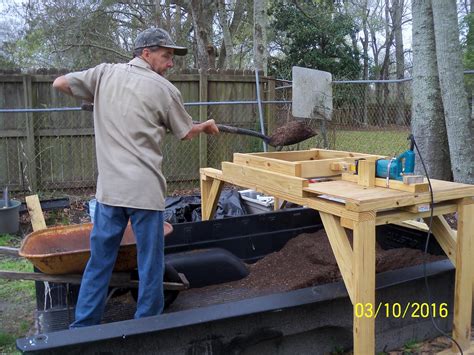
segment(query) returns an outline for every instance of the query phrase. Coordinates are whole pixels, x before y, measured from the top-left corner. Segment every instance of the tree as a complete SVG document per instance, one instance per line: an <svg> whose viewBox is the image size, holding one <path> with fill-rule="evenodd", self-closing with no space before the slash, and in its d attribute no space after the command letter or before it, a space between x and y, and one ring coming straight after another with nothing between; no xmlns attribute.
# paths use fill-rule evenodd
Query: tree
<svg viewBox="0 0 474 355"><path fill-rule="evenodd" d="M207 70L215 67L216 50L211 40L213 18L215 11L215 4L213 0L191 0L191 12L193 20L193 30L196 42L196 49L195 54L197 67L203 70Z"/></svg>
<svg viewBox="0 0 474 355"><path fill-rule="evenodd" d="M458 27L456 0L432 0L433 19L436 44L436 54L442 99L444 110L454 181L474 184L474 149L472 124L467 97L463 84L463 68Z"/></svg>
<svg viewBox="0 0 474 355"><path fill-rule="evenodd" d="M404 3L404 0L392 0L392 11L391 11L394 35L395 43L396 74L396 79L403 79L405 70L404 59L404 51L403 40L402 23ZM399 125L404 125L405 121L405 105L404 88L403 83L397 83L397 112L396 123Z"/></svg>
<svg viewBox="0 0 474 355"><path fill-rule="evenodd" d="M254 0L254 33L253 37L254 43L254 54L255 70L264 70L264 75L267 75L267 68L268 64L267 57L267 17L266 0Z"/></svg>
<svg viewBox="0 0 474 355"><path fill-rule="evenodd" d="M445 180L451 180L451 168L446 129L443 113L443 107L439 85L438 68L436 58L435 42L431 4L431 0L412 0L413 40L413 76L412 89L413 95L411 129L424 160L430 177ZM417 154L416 173L425 174Z"/></svg>
<svg viewBox="0 0 474 355"><path fill-rule="evenodd" d="M340 78L358 78L360 73L359 53L355 51L351 43L348 39L355 29L355 23L351 17L343 13L339 7L329 0L321 1L307 1L303 2L295 1L277 0L272 3L270 14L273 18L271 26L274 32L274 46L280 55L273 56L270 71L280 77L290 78L291 72L291 67L295 65L327 71Z"/></svg>

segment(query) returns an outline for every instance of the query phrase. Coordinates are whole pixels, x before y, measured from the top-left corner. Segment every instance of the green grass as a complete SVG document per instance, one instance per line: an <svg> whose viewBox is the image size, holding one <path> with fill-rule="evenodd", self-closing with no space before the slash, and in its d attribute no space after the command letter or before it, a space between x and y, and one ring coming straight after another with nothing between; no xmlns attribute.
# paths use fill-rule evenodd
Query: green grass
<svg viewBox="0 0 474 355"><path fill-rule="evenodd" d="M34 281L18 280L20 281L12 281L0 279L0 299L13 299L18 296L18 293L22 293L23 295L28 296L35 297L35 290ZM13 271L32 272L33 268L30 262L24 259L20 259L2 258L0 261L0 270L9 271Z"/></svg>
<svg viewBox="0 0 474 355"><path fill-rule="evenodd" d="M0 246L13 246L15 243L15 239L18 239L14 236L9 234L0 234Z"/></svg>
<svg viewBox="0 0 474 355"><path fill-rule="evenodd" d="M350 151L373 154L387 155L389 156L398 155L409 148L409 142L407 139L409 131L394 131L335 131L335 150Z"/></svg>
<svg viewBox="0 0 474 355"><path fill-rule="evenodd" d="M361 130L336 130L328 132L328 139L329 149L335 150L356 152L392 156L398 155L409 148L409 142L407 138L409 134L408 130L365 131ZM314 148L324 148L323 137L319 134L317 136L295 145L289 147L285 147L285 150L302 150ZM255 151L262 151L260 148Z"/></svg>
<svg viewBox="0 0 474 355"><path fill-rule="evenodd" d="M15 340L19 337L25 336L28 332L32 325L31 313L34 308L35 292L35 286L34 281L19 280L17 281L0 279L0 302L4 303L7 308L0 319L0 354L19 354L20 352L16 350ZM0 257L0 270L31 272L33 268L30 262L24 259L20 259L5 257ZM1 235L0 241L3 245L12 246L11 242L5 235Z"/></svg>
<svg viewBox="0 0 474 355"><path fill-rule="evenodd" d="M16 348L15 343L16 337L8 333L0 332L0 353L3 354L13 354L20 353Z"/></svg>

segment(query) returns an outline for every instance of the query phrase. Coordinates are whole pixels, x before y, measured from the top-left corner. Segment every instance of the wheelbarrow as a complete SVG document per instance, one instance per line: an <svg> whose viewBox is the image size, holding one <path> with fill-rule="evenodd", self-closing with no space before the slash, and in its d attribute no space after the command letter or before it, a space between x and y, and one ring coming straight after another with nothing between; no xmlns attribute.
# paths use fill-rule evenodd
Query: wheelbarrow
<svg viewBox="0 0 474 355"><path fill-rule="evenodd" d="M15 253L29 261L43 273L13 272L0 270L0 278L44 281L60 283L80 284L84 270L90 255L90 240L89 236L92 229L93 223L53 227L39 230L26 236L19 249L0 247L0 251L13 257ZM134 299L137 294L132 291L138 287L138 282L136 270L137 266L137 260L136 241L130 223L124 232L111 280L110 287L119 288L131 288ZM189 282L183 274L179 273L170 265L166 265L164 278L165 300L166 306L172 303L180 291L189 288ZM173 232L173 226L165 221L164 226L164 233L165 237Z"/></svg>

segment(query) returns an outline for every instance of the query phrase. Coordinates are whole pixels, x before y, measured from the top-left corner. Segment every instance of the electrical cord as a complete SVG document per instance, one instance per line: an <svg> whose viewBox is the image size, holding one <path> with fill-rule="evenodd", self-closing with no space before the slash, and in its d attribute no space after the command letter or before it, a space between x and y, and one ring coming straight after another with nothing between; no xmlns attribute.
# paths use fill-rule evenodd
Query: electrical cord
<svg viewBox="0 0 474 355"><path fill-rule="evenodd" d="M430 194L430 216L427 235L424 251L423 265L423 269L425 285L427 293L428 300L428 304L431 305L432 301L431 292L429 286L426 267L426 261L428 253L428 247L431 235L432 225L434 214L434 200L433 191L431 183L428 172L417 144L413 135L411 135L407 138L413 142L414 147L415 147L421 162L428 181ZM436 330L442 335L450 339L456 345L459 350L461 355L463 355L463 351L460 346L455 339L441 329L439 327L436 323L434 318L432 312L430 312L430 318L433 325Z"/></svg>

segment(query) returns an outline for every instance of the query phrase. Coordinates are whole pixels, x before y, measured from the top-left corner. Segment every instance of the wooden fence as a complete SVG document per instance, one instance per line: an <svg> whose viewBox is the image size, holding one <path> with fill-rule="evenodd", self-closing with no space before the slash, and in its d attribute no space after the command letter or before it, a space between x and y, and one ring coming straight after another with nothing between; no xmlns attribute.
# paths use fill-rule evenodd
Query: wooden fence
<svg viewBox="0 0 474 355"><path fill-rule="evenodd" d="M80 111L62 111L58 112L0 113L0 186L8 185L12 190L22 190L29 189L35 192L53 191L75 188L90 188L95 186L97 174L94 143L93 122L91 113ZM199 178L199 167L213 166L218 167L221 161L231 159L234 151L255 151L255 138L244 139L223 134L213 138L202 135L197 139L187 142L179 142L173 137L167 135L163 148L165 156L162 168L171 186L184 188L191 180L194 184ZM215 72L203 73L189 72L171 75L167 78L181 91L184 102L251 101L256 100L256 89L254 73L249 71ZM80 102L53 89L52 82L59 74L0 74L0 108L43 108L80 107ZM258 111L256 105L212 105L188 106L187 111L197 120L205 120L210 117L221 123L226 123L253 129L258 128ZM262 100L273 100L275 96L275 81L261 78ZM273 126L273 105L263 105L266 122L268 129Z"/></svg>

